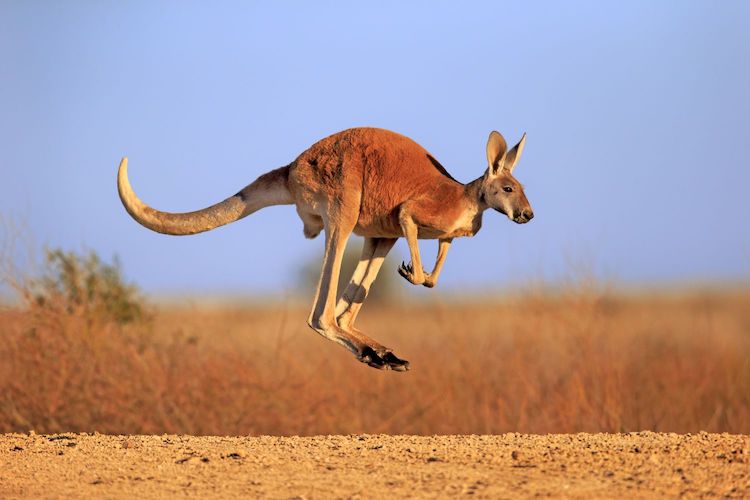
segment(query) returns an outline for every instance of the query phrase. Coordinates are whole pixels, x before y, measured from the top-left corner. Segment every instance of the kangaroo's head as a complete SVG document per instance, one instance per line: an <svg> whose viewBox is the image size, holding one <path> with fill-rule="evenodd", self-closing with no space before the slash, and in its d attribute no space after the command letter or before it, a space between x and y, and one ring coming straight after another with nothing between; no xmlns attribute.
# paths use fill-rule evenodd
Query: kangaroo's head
<svg viewBox="0 0 750 500"><path fill-rule="evenodd" d="M482 180L480 195L486 205L504 214L513 221L520 224L530 221L534 215L532 209L521 184L515 179L512 173L521 156L525 142L525 133L517 145L508 150L503 136L494 130L489 136L487 147L488 168Z"/></svg>

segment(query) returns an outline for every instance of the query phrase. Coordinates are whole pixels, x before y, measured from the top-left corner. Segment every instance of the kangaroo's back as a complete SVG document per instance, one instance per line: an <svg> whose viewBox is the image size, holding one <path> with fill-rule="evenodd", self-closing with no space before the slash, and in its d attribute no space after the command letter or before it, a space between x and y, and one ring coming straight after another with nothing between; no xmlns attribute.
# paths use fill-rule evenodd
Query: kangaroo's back
<svg viewBox="0 0 750 500"><path fill-rule="evenodd" d="M396 208L404 201L437 191L444 191L446 196L459 195L463 188L426 150L410 138L388 130L373 128L353 128L335 134L316 143L297 158L290 168L290 188L298 202L302 201L305 206L316 213L320 203L327 203L345 192L349 193L356 191L360 195L356 200L358 213L357 233L365 235L398 235L400 231Z"/></svg>
<svg viewBox="0 0 750 500"><path fill-rule="evenodd" d="M408 137L389 131L377 129L368 129L366 136L369 146L364 150L368 152L365 163L363 200L356 232L363 235L398 237L402 234L398 213L398 207L408 200L439 194L440 198L449 205L463 193L463 186L450 176L446 170L424 148Z"/></svg>

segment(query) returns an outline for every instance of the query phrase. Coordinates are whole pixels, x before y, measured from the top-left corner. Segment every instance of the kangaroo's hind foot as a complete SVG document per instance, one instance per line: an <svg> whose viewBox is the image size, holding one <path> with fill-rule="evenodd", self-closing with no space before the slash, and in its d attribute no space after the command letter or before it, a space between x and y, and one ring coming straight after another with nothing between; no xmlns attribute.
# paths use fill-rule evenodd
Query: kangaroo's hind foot
<svg viewBox="0 0 750 500"><path fill-rule="evenodd" d="M374 342L375 346L371 345L365 344L358 356L358 360L374 368L388 370L403 372L408 371L410 365L409 361L400 358L394 354L391 350Z"/></svg>
<svg viewBox="0 0 750 500"><path fill-rule="evenodd" d="M382 345L356 328L350 327L349 332L351 339L356 339L357 347L355 354L358 360L374 368L385 370L390 370L403 372L409 370L409 362L400 358L394 354L392 350Z"/></svg>

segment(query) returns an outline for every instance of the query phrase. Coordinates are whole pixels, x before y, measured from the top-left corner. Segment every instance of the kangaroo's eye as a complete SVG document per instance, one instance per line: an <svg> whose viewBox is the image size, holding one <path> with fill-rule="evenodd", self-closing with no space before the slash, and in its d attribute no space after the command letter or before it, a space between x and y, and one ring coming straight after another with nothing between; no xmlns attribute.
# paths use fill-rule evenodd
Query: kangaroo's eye
<svg viewBox="0 0 750 500"><path fill-rule="evenodd" d="M505 186L503 189L504 191L508 193L513 192L513 188L510 186Z"/></svg>

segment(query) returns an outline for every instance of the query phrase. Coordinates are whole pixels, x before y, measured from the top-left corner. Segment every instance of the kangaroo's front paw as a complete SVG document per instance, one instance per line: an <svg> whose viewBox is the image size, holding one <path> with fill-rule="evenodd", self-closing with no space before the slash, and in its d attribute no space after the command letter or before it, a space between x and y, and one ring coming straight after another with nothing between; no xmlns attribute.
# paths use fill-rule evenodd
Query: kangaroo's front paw
<svg viewBox="0 0 750 500"><path fill-rule="evenodd" d="M428 288L433 288L436 284L436 282L429 273L425 273L425 277L424 281L422 285Z"/></svg>
<svg viewBox="0 0 750 500"><path fill-rule="evenodd" d="M399 274L412 284L417 285L422 285L425 281L424 272L421 273L421 276L416 276L412 263L406 264L402 262L398 269Z"/></svg>

